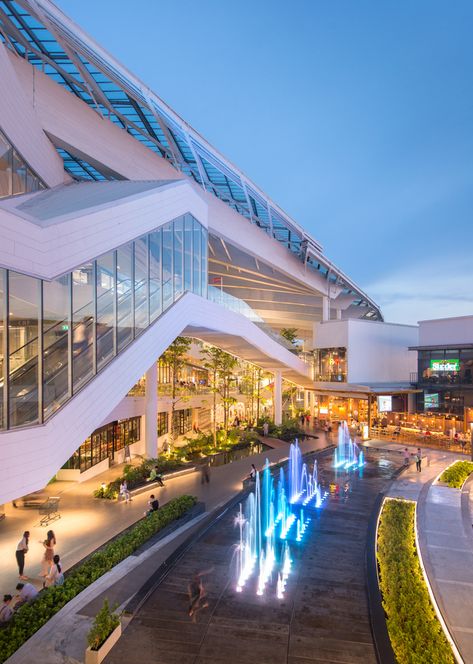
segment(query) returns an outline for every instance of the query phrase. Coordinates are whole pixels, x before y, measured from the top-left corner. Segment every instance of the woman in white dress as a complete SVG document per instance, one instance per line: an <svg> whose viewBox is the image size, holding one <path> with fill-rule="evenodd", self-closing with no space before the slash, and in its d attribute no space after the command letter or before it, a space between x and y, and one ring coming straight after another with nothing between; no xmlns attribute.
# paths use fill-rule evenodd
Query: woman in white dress
<svg viewBox="0 0 473 664"><path fill-rule="evenodd" d="M45 579L44 586L49 587L58 585L62 585L64 582L64 576L63 574L59 555L55 554L53 560L50 567L49 572Z"/></svg>

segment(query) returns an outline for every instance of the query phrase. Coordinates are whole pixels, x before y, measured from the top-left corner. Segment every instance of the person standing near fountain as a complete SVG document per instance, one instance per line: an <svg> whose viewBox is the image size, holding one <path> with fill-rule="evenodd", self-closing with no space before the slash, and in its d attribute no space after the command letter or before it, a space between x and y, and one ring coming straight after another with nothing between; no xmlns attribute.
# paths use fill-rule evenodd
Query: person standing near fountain
<svg viewBox="0 0 473 664"><path fill-rule="evenodd" d="M416 470L419 472L421 472L422 457L420 448L421 447L417 448L417 452L415 457L416 463Z"/></svg>

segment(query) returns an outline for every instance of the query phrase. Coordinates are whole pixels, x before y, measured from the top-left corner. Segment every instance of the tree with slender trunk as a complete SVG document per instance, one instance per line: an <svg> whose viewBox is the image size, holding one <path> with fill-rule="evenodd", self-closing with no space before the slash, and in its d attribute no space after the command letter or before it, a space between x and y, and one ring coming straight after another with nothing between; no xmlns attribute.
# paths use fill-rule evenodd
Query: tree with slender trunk
<svg viewBox="0 0 473 664"><path fill-rule="evenodd" d="M164 352L159 359L169 367L171 383L171 421L169 429L170 433L170 447L173 448L178 435L175 419L176 404L180 401L182 397L178 396L177 385L177 379L180 371L185 364L185 360L186 356L189 351L192 341L190 338L178 336Z"/></svg>
<svg viewBox="0 0 473 664"><path fill-rule="evenodd" d="M230 406L235 402L234 398L230 396L231 384L238 362L237 358L218 348L214 347L205 347L202 352L205 359L203 366L208 370L211 381L211 390L213 394L213 434L214 446L217 446L217 424L216 420L217 410L217 395L220 395L222 402L224 414L224 419L223 423L225 434L228 432L228 418Z"/></svg>

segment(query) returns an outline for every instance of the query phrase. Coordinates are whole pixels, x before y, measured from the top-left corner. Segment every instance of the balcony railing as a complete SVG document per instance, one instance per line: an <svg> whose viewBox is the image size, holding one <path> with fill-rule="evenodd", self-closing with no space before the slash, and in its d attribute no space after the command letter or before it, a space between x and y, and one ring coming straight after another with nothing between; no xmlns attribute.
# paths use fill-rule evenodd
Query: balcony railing
<svg viewBox="0 0 473 664"><path fill-rule="evenodd" d="M347 375L344 373L332 373L330 374L316 374L315 380L319 382L325 382L338 383L347 381Z"/></svg>
<svg viewBox="0 0 473 664"><path fill-rule="evenodd" d="M294 353L294 348L292 344L285 339L276 331L266 324L264 320L244 301L214 286L208 285L208 299L228 309L244 316L254 323L281 345Z"/></svg>

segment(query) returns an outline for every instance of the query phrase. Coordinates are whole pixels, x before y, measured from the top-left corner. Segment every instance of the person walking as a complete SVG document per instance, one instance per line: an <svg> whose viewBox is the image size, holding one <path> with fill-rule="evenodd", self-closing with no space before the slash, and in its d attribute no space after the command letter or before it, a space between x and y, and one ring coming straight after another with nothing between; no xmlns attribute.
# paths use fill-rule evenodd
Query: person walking
<svg viewBox="0 0 473 664"><path fill-rule="evenodd" d="M126 503L128 503L131 501L130 494L128 489L126 480L124 479L120 485L119 494Z"/></svg>
<svg viewBox="0 0 473 664"><path fill-rule="evenodd" d="M42 543L45 550L44 551L43 557L41 565L41 572L40 577L46 578L49 573L51 565L53 561L54 555L54 548L56 544L56 539L53 531L51 530L47 532L46 539Z"/></svg>
<svg viewBox="0 0 473 664"><path fill-rule="evenodd" d="M266 437L268 436L269 430L269 424L266 420L263 424L263 436Z"/></svg>
<svg viewBox="0 0 473 664"><path fill-rule="evenodd" d="M30 531L25 531L22 538L18 544L16 551L16 558L19 570L19 578L25 581L28 577L24 575L25 556L28 551L29 543Z"/></svg>
<svg viewBox="0 0 473 664"><path fill-rule="evenodd" d="M205 484L203 483L209 484L210 482L210 462L208 461L202 465L201 468L201 484Z"/></svg>
<svg viewBox="0 0 473 664"><path fill-rule="evenodd" d="M213 567L208 570L200 572L196 572L193 576L188 585L189 603L189 609L188 614L194 624L196 621L196 615L200 610L209 606L208 602L206 599L207 595L202 581L202 577L209 574L213 571Z"/></svg>
<svg viewBox="0 0 473 664"><path fill-rule="evenodd" d="M419 472L421 472L422 457L420 448L417 448L416 459L416 470Z"/></svg>

